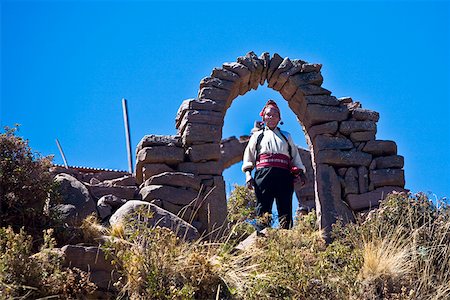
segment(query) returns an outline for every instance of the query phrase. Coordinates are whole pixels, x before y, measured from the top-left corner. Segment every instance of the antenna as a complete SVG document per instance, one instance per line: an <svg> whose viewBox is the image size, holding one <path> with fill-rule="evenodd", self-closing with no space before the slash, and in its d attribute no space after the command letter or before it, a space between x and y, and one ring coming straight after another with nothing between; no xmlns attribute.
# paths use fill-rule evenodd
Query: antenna
<svg viewBox="0 0 450 300"><path fill-rule="evenodd" d="M123 114L125 130L128 158L128 167L129 173L133 174L133 167L131 149L131 143L129 125L128 114L127 105L127 101L124 97L122 100Z"/></svg>
<svg viewBox="0 0 450 300"><path fill-rule="evenodd" d="M65 168L68 169L68 166L66 158L62 148L58 140L59 139L56 139L56 143L62 157L64 164Z"/></svg>

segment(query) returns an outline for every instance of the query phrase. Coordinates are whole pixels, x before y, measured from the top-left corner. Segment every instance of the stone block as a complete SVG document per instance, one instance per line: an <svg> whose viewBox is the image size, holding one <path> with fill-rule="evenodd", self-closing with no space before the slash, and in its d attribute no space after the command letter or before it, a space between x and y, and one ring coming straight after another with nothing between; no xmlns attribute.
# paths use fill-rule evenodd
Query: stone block
<svg viewBox="0 0 450 300"><path fill-rule="evenodd" d="M317 185L316 189L318 198L316 198L320 205L316 205L317 214L320 221L320 229L324 230L327 242L331 241L329 233L331 232L332 224L335 224L338 219L343 219L344 224L355 220L351 211L343 201L341 197L341 186L337 175L333 167L325 164L318 164L316 169Z"/></svg>
<svg viewBox="0 0 450 300"><path fill-rule="evenodd" d="M107 257L102 249L98 247L77 245L66 245L61 248L61 250L64 255L63 266L68 267L76 267L86 272L91 271L106 271L110 272L115 269L111 263L111 259Z"/></svg>
<svg viewBox="0 0 450 300"><path fill-rule="evenodd" d="M231 71L239 75L240 79L240 83L239 94L242 95L249 91L250 89L250 79L251 73L249 69L245 66L241 64L236 62L231 62L233 63L227 63L223 64L223 68L227 70Z"/></svg>
<svg viewBox="0 0 450 300"><path fill-rule="evenodd" d="M141 196L143 201L150 202L153 200L157 199L179 205L187 205L191 203L195 202L198 196L198 192L190 189L184 189L166 185L148 185L143 187L140 191Z"/></svg>
<svg viewBox="0 0 450 300"><path fill-rule="evenodd" d="M375 111L359 108L357 108L352 111L352 117L357 120L364 121L369 121L378 122L379 118L379 113Z"/></svg>
<svg viewBox="0 0 450 300"><path fill-rule="evenodd" d="M280 75L280 74L287 71L293 67L295 67L294 66L291 61L288 57L287 57L283 59L283 60L276 70L272 73L272 75L269 80L268 87L273 89Z"/></svg>
<svg viewBox="0 0 450 300"><path fill-rule="evenodd" d="M136 180L138 184L140 184L151 177L158 174L165 172L170 172L174 170L174 169L165 164L144 164L140 169L136 168Z"/></svg>
<svg viewBox="0 0 450 300"><path fill-rule="evenodd" d="M141 140L137 146L136 149L136 155L141 150L146 147L155 146L175 146L180 147L182 146L181 141L181 137L176 135L156 135L153 134L149 135L145 135Z"/></svg>
<svg viewBox="0 0 450 300"><path fill-rule="evenodd" d="M221 152L221 158L220 160L224 169L229 167L242 160L243 155L245 148L248 144L248 140L241 141L235 138L236 137L232 137L226 140L222 140L220 152Z"/></svg>
<svg viewBox="0 0 450 300"><path fill-rule="evenodd" d="M227 103L232 100L230 91L217 88L213 87L204 87L199 91L198 96L199 99L208 99L219 102L219 101L223 101Z"/></svg>
<svg viewBox="0 0 450 300"><path fill-rule="evenodd" d="M209 111L199 110L187 110L184 116L176 126L180 135L182 135L185 128L188 123L197 123L213 125L222 126L224 121L224 116L222 112Z"/></svg>
<svg viewBox="0 0 450 300"><path fill-rule="evenodd" d="M180 205L174 204L170 202L164 201L161 202L161 207L187 222L192 223L192 222L196 217L195 213L196 209L195 210L196 203L194 203L187 205Z"/></svg>
<svg viewBox="0 0 450 300"><path fill-rule="evenodd" d="M368 167L372 160L372 156L367 153L355 151L328 150L324 150L318 152L316 159L316 163L322 163L332 165L338 167L363 166Z"/></svg>
<svg viewBox="0 0 450 300"><path fill-rule="evenodd" d="M306 96L317 95L331 95L331 91L328 90L316 85L309 84L307 85L303 85L298 88L298 89L302 94Z"/></svg>
<svg viewBox="0 0 450 300"><path fill-rule="evenodd" d="M359 192L361 193L365 193L369 191L369 175L367 167L363 166L359 166L361 167L358 167L358 174Z"/></svg>
<svg viewBox="0 0 450 300"><path fill-rule="evenodd" d="M387 187L383 187L379 188L367 193L357 194L349 194L346 199L351 209L355 211L359 211L377 207L379 206L380 201L384 200L387 196L389 194L393 192L407 192L403 188L392 186Z"/></svg>
<svg viewBox="0 0 450 300"><path fill-rule="evenodd" d="M141 166L145 164L154 163L164 163L168 165L176 165L184 160L184 149L179 147L171 146L153 146L149 147L146 147L139 151L137 157L136 156L137 165Z"/></svg>
<svg viewBox="0 0 450 300"><path fill-rule="evenodd" d="M274 90L280 91L288 81L291 81L290 84L293 88L294 89L296 89L299 85L298 83L297 85L295 80L292 81L290 80L297 74L301 71L302 65L300 64L293 64L293 66L289 69L281 73L278 77L273 87Z"/></svg>
<svg viewBox="0 0 450 300"><path fill-rule="evenodd" d="M263 52L260 56L259 58L263 63L264 68L261 74L260 82L260 86L264 84L266 80L270 62L270 54L267 52Z"/></svg>
<svg viewBox="0 0 450 300"><path fill-rule="evenodd" d="M395 142L394 141L384 140L375 140L373 141L368 141L365 146L364 145L363 151L371 154L378 157L379 156L385 156L396 155L397 153L397 146Z"/></svg>
<svg viewBox="0 0 450 300"><path fill-rule="evenodd" d="M371 169L369 178L371 183L373 184L375 188L383 186L397 186L404 187L405 184L404 171L403 169L375 169L377 170L372 170Z"/></svg>
<svg viewBox="0 0 450 300"><path fill-rule="evenodd" d="M314 147L316 151L319 151L329 149L351 150L354 147L352 142L348 139L344 137L331 137L323 135L317 135L314 141Z"/></svg>
<svg viewBox="0 0 450 300"><path fill-rule="evenodd" d="M218 78L223 80L235 82L239 82L240 80L240 79L239 75L234 72L221 68L214 68L211 74L211 77Z"/></svg>
<svg viewBox="0 0 450 300"><path fill-rule="evenodd" d="M404 157L399 155L390 155L392 156L388 156L378 157L374 159L375 164L375 168L373 169L381 169L396 168L400 169L404 167Z"/></svg>
<svg viewBox="0 0 450 300"><path fill-rule="evenodd" d="M269 66L267 74L267 79L268 83L273 74L275 70L277 70L279 66L283 61L283 58L279 55L276 53L274 53L274 54L270 60Z"/></svg>
<svg viewBox="0 0 450 300"><path fill-rule="evenodd" d="M222 101L215 101L208 99L188 99L183 101L179 108L176 116L175 123L178 124L184 116L185 113L189 110L207 110L220 112L224 112L226 107L226 103Z"/></svg>
<svg viewBox="0 0 450 300"><path fill-rule="evenodd" d="M179 171L188 173L192 173L196 175L207 174L217 175L221 175L223 170L223 167L221 163L217 161L210 161L206 162L201 162L197 163L189 162L184 162L179 164L178 169Z"/></svg>
<svg viewBox="0 0 450 300"><path fill-rule="evenodd" d="M346 106L328 106L315 104L307 105L304 117L304 125L308 128L313 125L315 125L332 121L341 121L347 119L347 117L349 112Z"/></svg>
<svg viewBox="0 0 450 300"><path fill-rule="evenodd" d="M376 132L377 128L375 122L371 121L341 121L339 130L342 134L349 135L354 132L369 131L371 131Z"/></svg>
<svg viewBox="0 0 450 300"><path fill-rule="evenodd" d="M92 196L93 196L97 199L101 198L102 196L109 195L114 195L122 199L128 199L126 200L134 199L138 189L136 186L107 186L100 184L96 185L88 186L88 188Z"/></svg>
<svg viewBox="0 0 450 300"><path fill-rule="evenodd" d="M234 81L230 81L222 79L215 77L204 77L200 82L200 89L207 87L223 89L224 90L232 91L236 86L236 82Z"/></svg>
<svg viewBox="0 0 450 300"><path fill-rule="evenodd" d="M331 121L333 122L329 122L318 125L312 126L307 130L307 134L309 135L311 140L315 140L314 139L317 135L326 134L334 134L337 132L338 128L338 122L336 121Z"/></svg>
<svg viewBox="0 0 450 300"><path fill-rule="evenodd" d="M146 180L144 186L155 185L166 185L170 186L179 187L189 188L197 191L200 190L200 179L196 178L193 174L189 173L177 172L166 172L153 176Z"/></svg>
<svg viewBox="0 0 450 300"><path fill-rule="evenodd" d="M317 104L329 106L339 106L339 102L336 97L328 95L313 95L311 96L305 96L305 103L306 105L313 104Z"/></svg>
<svg viewBox="0 0 450 300"><path fill-rule="evenodd" d="M345 182L345 188L344 193L345 195L352 194L357 194L359 193L359 189L358 172L356 168L352 167L347 169L347 171L344 178Z"/></svg>
<svg viewBox="0 0 450 300"><path fill-rule="evenodd" d="M225 183L222 176L213 176L213 185L206 189L200 204L198 216L199 221L206 226L202 229L209 233L208 237L215 241L223 232L223 231L227 226L227 203L225 187Z"/></svg>
<svg viewBox="0 0 450 300"><path fill-rule="evenodd" d="M198 162L214 160L220 160L221 156L221 145L217 143L207 143L205 144L191 145L187 150L187 154L191 162Z"/></svg>
<svg viewBox="0 0 450 300"><path fill-rule="evenodd" d="M182 139L183 145L187 145L209 143L219 143L221 139L222 135L222 126L206 124L196 123L187 123L183 132Z"/></svg>
<svg viewBox="0 0 450 300"><path fill-rule="evenodd" d="M300 70L304 73L313 72L320 72L321 68L322 68L322 64L314 64L306 63L302 65L302 70Z"/></svg>
<svg viewBox="0 0 450 300"><path fill-rule="evenodd" d="M372 140L376 139L375 138L376 132L374 131L362 131L360 132L354 132L350 133L350 139L354 142L362 142Z"/></svg>

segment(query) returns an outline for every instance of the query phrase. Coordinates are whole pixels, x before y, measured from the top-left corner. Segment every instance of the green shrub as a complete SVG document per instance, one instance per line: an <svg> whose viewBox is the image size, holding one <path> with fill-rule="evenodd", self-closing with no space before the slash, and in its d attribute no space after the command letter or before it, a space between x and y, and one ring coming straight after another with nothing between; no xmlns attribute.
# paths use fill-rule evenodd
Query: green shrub
<svg viewBox="0 0 450 300"><path fill-rule="evenodd" d="M44 213L44 208L47 199L51 193L53 183L49 168L51 164L51 157L41 157L37 154L34 154L28 144L28 141L20 137L16 136L17 126L14 128L5 128L5 132L0 134L0 218L1 222L0 226L11 226L17 230L23 226L27 232L33 236L40 235L46 220Z"/></svg>

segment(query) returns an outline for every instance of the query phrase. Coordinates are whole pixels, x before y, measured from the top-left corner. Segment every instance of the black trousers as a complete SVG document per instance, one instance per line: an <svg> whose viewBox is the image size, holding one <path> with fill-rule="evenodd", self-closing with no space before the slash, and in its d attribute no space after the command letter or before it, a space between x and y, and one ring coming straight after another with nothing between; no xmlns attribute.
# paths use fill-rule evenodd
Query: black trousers
<svg viewBox="0 0 450 300"><path fill-rule="evenodd" d="M292 227L292 198L294 189L293 178L289 170L275 167L267 167L267 168L256 169L254 180L255 180L255 191L257 202L256 211L258 216L263 216L266 212L271 216L273 202L276 201L279 222L281 228L288 229ZM269 223L257 224L261 229L269 226Z"/></svg>

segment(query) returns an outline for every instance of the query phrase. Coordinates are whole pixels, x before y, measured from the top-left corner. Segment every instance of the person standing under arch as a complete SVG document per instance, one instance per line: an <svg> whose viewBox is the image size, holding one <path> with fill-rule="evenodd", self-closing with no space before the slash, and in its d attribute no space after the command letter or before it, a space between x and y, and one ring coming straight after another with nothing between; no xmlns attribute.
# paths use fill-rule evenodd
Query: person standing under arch
<svg viewBox="0 0 450 300"><path fill-rule="evenodd" d="M277 127L281 120L280 110L274 100L268 100L260 114L264 123L264 127L260 130L252 134L248 144L244 152L242 170L245 174L246 178L246 187L255 190L256 200L256 212L257 216L264 219L265 214L271 215L273 202L276 201L279 222L281 228L290 229L293 223L292 218L292 199L294 188L294 180L297 176L304 185L306 181L305 173L306 169L291 136L288 132L281 130ZM270 217L264 221L257 221L256 228L259 231L266 227L270 226ZM254 179L252 176L252 169L256 169Z"/></svg>

